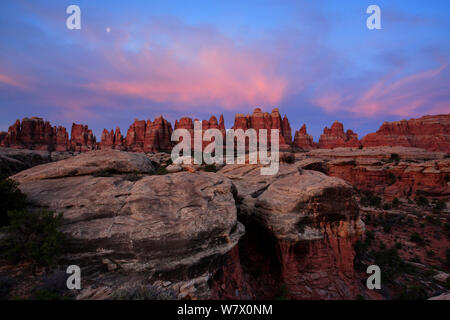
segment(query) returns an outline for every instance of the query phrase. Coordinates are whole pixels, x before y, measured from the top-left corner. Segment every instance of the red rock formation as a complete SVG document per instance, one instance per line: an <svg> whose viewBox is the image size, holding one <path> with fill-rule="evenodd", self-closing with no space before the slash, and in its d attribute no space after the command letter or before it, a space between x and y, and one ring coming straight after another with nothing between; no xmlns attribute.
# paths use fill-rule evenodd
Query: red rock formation
<svg viewBox="0 0 450 320"><path fill-rule="evenodd" d="M71 133L70 146L72 151L84 152L96 149L96 139L92 132L87 125L77 124L73 123Z"/></svg>
<svg viewBox="0 0 450 320"><path fill-rule="evenodd" d="M120 150L125 150L125 148L123 144L124 143L124 139L122 134L121 133L120 128L116 127L116 130L114 136L114 145L115 149Z"/></svg>
<svg viewBox="0 0 450 320"><path fill-rule="evenodd" d="M385 122L376 133L371 133L365 136L361 141L363 147L388 146L395 146L416 147L432 151L436 151L449 152L450 148L450 114L443 114L445 115L426 116L416 119L405 120L393 122Z"/></svg>
<svg viewBox="0 0 450 320"><path fill-rule="evenodd" d="M295 133L293 146L296 147L300 148L304 150L309 150L317 148L317 144L313 142L313 137L307 133L306 126L304 123L300 130L296 131Z"/></svg>
<svg viewBox="0 0 450 320"><path fill-rule="evenodd" d="M351 130L347 130L347 132L344 132L344 128L341 122L335 121L331 127L332 128L325 127L323 133L320 137L319 142L319 148L328 149L333 149L339 147L359 147L360 145L357 134Z"/></svg>
<svg viewBox="0 0 450 320"><path fill-rule="evenodd" d="M280 150L288 150L291 148L292 140L292 132L290 127L289 122L286 116L282 119L281 118L278 108L273 109L271 114L265 112L263 113L260 108L255 108L252 115L236 114L233 129L243 129L244 131L251 128L256 130L258 135L260 129L267 129L268 144L270 144L270 129L279 129L280 133L279 142Z"/></svg>
<svg viewBox="0 0 450 320"><path fill-rule="evenodd" d="M99 144L99 148L103 150L104 149L112 149L114 145L114 132L112 129L109 133L108 130L104 129L101 136L101 141Z"/></svg>
<svg viewBox="0 0 450 320"><path fill-rule="evenodd" d="M170 123L161 116L154 120L154 122L141 120L136 119L134 123L130 127L127 132L127 135L124 142L124 146L128 151L143 152L171 151L172 146L171 140L172 128Z"/></svg>
<svg viewBox="0 0 450 320"><path fill-rule="evenodd" d="M0 132L0 146L3 146L3 144L7 137L8 133L6 132Z"/></svg>
<svg viewBox="0 0 450 320"><path fill-rule="evenodd" d="M211 129L216 129L220 130L224 138L223 142L225 145L225 138L226 132L223 115L221 115L218 123L216 116L211 116L209 120L201 120L202 130L202 138L206 130ZM194 149L194 122L200 120L196 119L192 120L192 118L184 117L179 120L175 120L175 129L185 129L189 131L191 135L191 148ZM202 150L212 142L210 141L202 141ZM214 139L211 140L214 141Z"/></svg>
<svg viewBox="0 0 450 320"><path fill-rule="evenodd" d="M54 151L66 151L68 144L67 134L64 127L52 127L49 122L37 117L33 117L31 118L24 118L21 123L18 119L13 125L9 127L8 133L3 133L3 136L0 140L0 145L6 147L37 150Z"/></svg>
<svg viewBox="0 0 450 320"><path fill-rule="evenodd" d="M153 123L149 120L147 122L145 137L144 142L144 152L170 151L172 147L171 139L172 131L172 127L170 123L161 116L156 118Z"/></svg>
<svg viewBox="0 0 450 320"><path fill-rule="evenodd" d="M101 140L99 144L99 148L102 149L111 149L124 150L123 141L123 137L120 131L120 128L116 127L115 133L112 129L110 132L108 130L104 129L102 133Z"/></svg>
<svg viewBox="0 0 450 320"><path fill-rule="evenodd" d="M57 126L59 127L54 127L55 129L55 151L59 151L61 152L68 151L70 148L69 137L66 128L61 126Z"/></svg>

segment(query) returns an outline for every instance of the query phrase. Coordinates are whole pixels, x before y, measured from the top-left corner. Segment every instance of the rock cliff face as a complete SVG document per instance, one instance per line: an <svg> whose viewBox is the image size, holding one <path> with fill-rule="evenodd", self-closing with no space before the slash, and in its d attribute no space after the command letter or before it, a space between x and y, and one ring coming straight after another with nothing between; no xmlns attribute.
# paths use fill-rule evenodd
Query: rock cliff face
<svg viewBox="0 0 450 320"><path fill-rule="evenodd" d="M236 185L238 192L238 205L239 219L250 229L259 229L265 232L257 232L259 239L248 239L240 245L241 260L239 264L232 259L227 265L228 270L216 284L216 296L227 297L226 284L231 284L251 296L259 298L268 298L267 292L279 292L280 285L284 286L289 297L297 299L327 299L354 298L360 291L360 286L353 270L353 260L354 256L353 245L363 231L364 226L359 218L358 207L352 195L352 186L339 179L328 177L320 172L301 169L304 163L300 162L293 165L282 165L278 175L269 177L260 176L258 166L240 165L227 165L219 172L231 179ZM244 258L248 252L252 252L252 258ZM267 260L255 265L254 260ZM239 284L240 279L244 279L243 284ZM239 252L233 252L236 257Z"/></svg>
<svg viewBox="0 0 450 320"><path fill-rule="evenodd" d="M365 136L361 142L364 147L387 146L393 146L416 147L431 151L436 151L449 152L450 148L450 114L444 114L446 115L426 116L416 119L405 120L393 122L385 122L376 133L371 133Z"/></svg>
<svg viewBox="0 0 450 320"><path fill-rule="evenodd" d="M291 148L292 140L292 133L290 125L288 120L286 116L282 119L278 109L277 108L273 109L271 114L266 112L262 112L260 108L255 108L252 115L236 114L233 129L243 129L244 131L248 129L255 129L258 135L260 129L266 129L267 131L268 144L270 144L270 137L271 129L278 129L280 134L279 138L279 142L280 150L288 150Z"/></svg>
<svg viewBox="0 0 450 320"><path fill-rule="evenodd" d="M306 124L302 124L304 125L297 131L295 133L294 139L293 146L299 148L303 150L311 150L317 148L317 144L313 142L313 137L307 133Z"/></svg>
<svg viewBox="0 0 450 320"><path fill-rule="evenodd" d="M366 190L382 196L386 201L391 201L395 198L404 199L409 198L413 199L418 193L425 194L437 198L447 199L450 195L450 190L448 184L448 178L450 174L450 160L446 158L444 153L428 152L422 149L399 147L380 147L376 148L365 148L361 150L350 149L320 150L311 150L308 156L322 159L329 175L344 179L360 190Z"/></svg>
<svg viewBox="0 0 450 320"><path fill-rule="evenodd" d="M331 128L325 127L323 133L320 137L319 142L319 148L326 149L333 149L339 147L353 147L358 148L360 145L357 134L353 132L353 131L349 129L345 132L342 123L336 121L332 124Z"/></svg>

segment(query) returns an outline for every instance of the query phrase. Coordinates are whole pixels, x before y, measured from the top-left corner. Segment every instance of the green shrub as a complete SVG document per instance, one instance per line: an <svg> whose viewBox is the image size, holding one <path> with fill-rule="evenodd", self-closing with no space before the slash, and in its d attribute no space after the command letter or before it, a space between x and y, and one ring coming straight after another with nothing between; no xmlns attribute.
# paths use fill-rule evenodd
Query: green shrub
<svg viewBox="0 0 450 320"><path fill-rule="evenodd" d="M124 180L132 182L135 182L143 178L140 175L136 173L132 173L127 175L124 178Z"/></svg>
<svg viewBox="0 0 450 320"><path fill-rule="evenodd" d="M395 244L395 248L398 250L400 250L402 248L402 244L400 242L396 242Z"/></svg>
<svg viewBox="0 0 450 320"><path fill-rule="evenodd" d="M390 224L385 224L383 227L383 231L386 233L390 233L392 228Z"/></svg>
<svg viewBox="0 0 450 320"><path fill-rule="evenodd" d="M412 233L410 237L410 241L420 244L424 242L424 240L417 232L413 232L415 233Z"/></svg>
<svg viewBox="0 0 450 320"><path fill-rule="evenodd" d="M402 290L397 298L399 300L426 300L428 297L426 292L424 288L416 286L417 285L413 285L411 286L405 286Z"/></svg>
<svg viewBox="0 0 450 320"><path fill-rule="evenodd" d="M33 295L33 299L36 300L50 301L53 300L60 300L60 299L59 295L53 292L48 291L44 290L36 290Z"/></svg>
<svg viewBox="0 0 450 320"><path fill-rule="evenodd" d="M41 280L41 284L33 290L32 295L33 299L38 300L67 300L71 298L71 291L67 287L66 283L68 275L63 271L57 271L49 275L45 275Z"/></svg>
<svg viewBox="0 0 450 320"><path fill-rule="evenodd" d="M11 278L3 276L0 276L0 300L4 300L8 299L10 294L10 290L14 282Z"/></svg>
<svg viewBox="0 0 450 320"><path fill-rule="evenodd" d="M106 168L92 174L92 176L97 177L110 177L114 175L115 174L120 174L121 172L113 168Z"/></svg>
<svg viewBox="0 0 450 320"><path fill-rule="evenodd" d="M449 238L450 240L450 225L448 222L444 224L444 231L448 239Z"/></svg>
<svg viewBox="0 0 450 320"><path fill-rule="evenodd" d="M23 210L25 207L26 196L18 189L18 183L10 179L4 177L0 177L0 228L9 224L9 220L8 211L15 210Z"/></svg>
<svg viewBox="0 0 450 320"><path fill-rule="evenodd" d="M391 209L391 205L387 203L384 203L383 208L385 210L390 210Z"/></svg>
<svg viewBox="0 0 450 320"><path fill-rule="evenodd" d="M387 183L389 186L394 184L395 183L397 179L395 175L391 172L389 172L387 177L388 179Z"/></svg>
<svg viewBox="0 0 450 320"><path fill-rule="evenodd" d="M415 196L415 201L417 205L422 206L427 206L429 203L428 199L423 196L417 196L416 198Z"/></svg>
<svg viewBox="0 0 450 320"><path fill-rule="evenodd" d="M437 200L435 204L434 211L439 212L445 209L446 207L446 202L442 200Z"/></svg>
<svg viewBox="0 0 450 320"><path fill-rule="evenodd" d="M397 274L406 273L411 273L415 271L415 268L407 264L402 260L398 254L397 249L393 248L389 248L391 249L381 250L374 253L375 260L375 264L379 266L383 272L383 277L384 281L390 282L394 281Z"/></svg>
<svg viewBox="0 0 450 320"><path fill-rule="evenodd" d="M393 161L397 162L400 161L400 156L398 154L394 153L393 152L390 156L390 160Z"/></svg>
<svg viewBox="0 0 450 320"><path fill-rule="evenodd" d="M433 217L434 216L428 215L425 218L425 220L429 223L433 225L438 225L440 224L440 220Z"/></svg>
<svg viewBox="0 0 450 320"><path fill-rule="evenodd" d="M450 267L450 249L447 249L446 252L445 265L448 267Z"/></svg>
<svg viewBox="0 0 450 320"><path fill-rule="evenodd" d="M129 288L119 290L112 296L112 300L174 300L177 298L175 292L172 290L166 290L155 286L149 285L137 285L137 286Z"/></svg>
<svg viewBox="0 0 450 320"><path fill-rule="evenodd" d="M163 175L168 174L168 172L166 168L167 167L161 167L159 168L158 169L157 174L159 175Z"/></svg>
<svg viewBox="0 0 450 320"><path fill-rule="evenodd" d="M392 202L392 207L394 208L398 208L401 203L400 202L398 198L394 198Z"/></svg>
<svg viewBox="0 0 450 320"><path fill-rule="evenodd" d="M380 207L381 203L381 198L372 194L373 193L368 192L364 192L362 196L361 197L361 201L360 199L361 204L365 206Z"/></svg>
<svg viewBox="0 0 450 320"><path fill-rule="evenodd" d="M14 261L24 261L29 260L41 265L52 265L57 261L65 246L65 235L56 229L61 223L62 215L56 215L52 212L45 210L34 212L28 212L24 210L16 210L14 211L9 211L10 225L4 228L5 232L5 237L0 243L3 255L7 258Z"/></svg>
<svg viewBox="0 0 450 320"><path fill-rule="evenodd" d="M371 231L366 231L365 234L366 238L365 241L370 247L370 245L374 239L375 237L374 238L374 233Z"/></svg>
<svg viewBox="0 0 450 320"><path fill-rule="evenodd" d="M275 299L276 300L289 300L289 292L285 284L284 283L280 285L279 291Z"/></svg>
<svg viewBox="0 0 450 320"><path fill-rule="evenodd" d="M204 171L207 172L217 172L217 168L215 164L207 164L206 166L205 164Z"/></svg>
<svg viewBox="0 0 450 320"><path fill-rule="evenodd" d="M447 290L450 290L450 277L447 277L445 285L444 285Z"/></svg>

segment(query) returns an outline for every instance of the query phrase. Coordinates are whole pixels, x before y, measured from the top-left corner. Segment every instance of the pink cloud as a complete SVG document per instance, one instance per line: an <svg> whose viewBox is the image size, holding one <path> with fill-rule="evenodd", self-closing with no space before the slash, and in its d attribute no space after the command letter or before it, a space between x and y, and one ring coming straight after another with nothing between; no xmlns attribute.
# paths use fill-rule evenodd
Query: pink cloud
<svg viewBox="0 0 450 320"><path fill-rule="evenodd" d="M447 64L443 64L438 67L403 77L399 77L400 69L389 73L369 87L359 93L354 86L349 89L345 88L328 90L324 96L318 96L313 99L313 103L329 112L334 112L343 111L350 112L358 116L372 116L376 115L387 114L405 117L419 115L421 114L421 108L426 108L428 113L448 113L450 106L448 95L448 88L450 84L444 72L448 72Z"/></svg>
<svg viewBox="0 0 450 320"><path fill-rule="evenodd" d="M177 43L174 47L155 52L150 48L145 48L134 54L129 54L119 51L113 53L108 56L109 63L116 68L118 75L111 79L95 79L84 86L96 92L123 96L138 97L157 102L169 102L182 105L217 104L227 109L238 108L244 105L253 106L261 104L276 105L283 99L289 81L275 71L277 61L267 53L262 53L250 48L244 50L235 48L233 43L227 42L209 44L197 49L182 41Z"/></svg>
<svg viewBox="0 0 450 320"><path fill-rule="evenodd" d="M27 81L22 77L4 74L1 74L0 72L0 84L4 84L6 85L15 87L21 89L27 89L28 87Z"/></svg>

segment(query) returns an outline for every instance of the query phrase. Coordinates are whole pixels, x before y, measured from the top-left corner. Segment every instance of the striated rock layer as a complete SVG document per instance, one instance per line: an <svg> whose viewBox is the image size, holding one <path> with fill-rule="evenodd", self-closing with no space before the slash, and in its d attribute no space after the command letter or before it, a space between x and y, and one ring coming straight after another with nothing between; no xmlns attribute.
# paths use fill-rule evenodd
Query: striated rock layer
<svg viewBox="0 0 450 320"><path fill-rule="evenodd" d="M387 200L413 198L419 194L423 194L439 198L447 199L450 195L449 180L450 174L450 159L446 158L446 154L441 152L428 152L422 149L401 147L376 147L360 149L339 148L332 150L311 150L307 156L321 159L328 174L344 179L358 189L369 191L382 196Z"/></svg>
<svg viewBox="0 0 450 320"><path fill-rule="evenodd" d="M365 136L361 141L363 147L388 146L393 146L416 147L431 151L436 151L449 152L450 148L450 114L442 114L444 115L426 116L416 119L405 120L392 122L385 122L376 133L371 133Z"/></svg>

